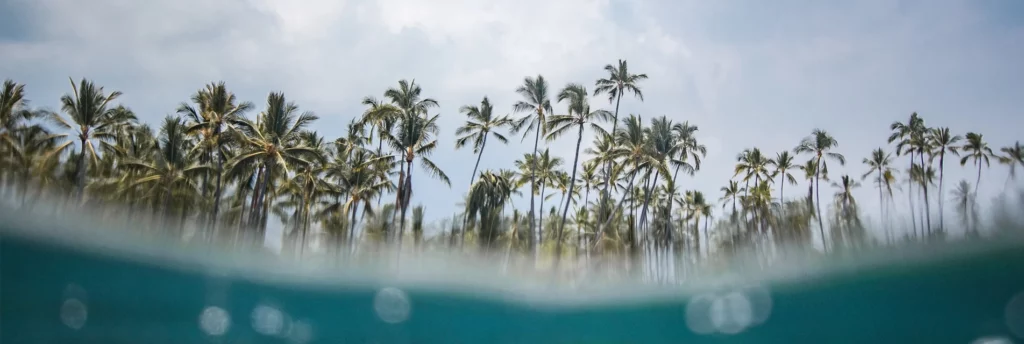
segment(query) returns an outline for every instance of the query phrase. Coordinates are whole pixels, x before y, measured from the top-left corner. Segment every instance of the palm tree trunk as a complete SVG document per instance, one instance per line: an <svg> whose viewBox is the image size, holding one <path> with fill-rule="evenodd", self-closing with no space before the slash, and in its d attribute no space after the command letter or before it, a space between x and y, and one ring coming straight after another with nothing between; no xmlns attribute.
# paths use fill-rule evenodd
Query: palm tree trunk
<svg viewBox="0 0 1024 344"><path fill-rule="evenodd" d="M704 217L705 221L704 231L705 243L708 248L706 253L706 257L710 255L710 241L709 237L708 232L709 217L705 216L707 217Z"/></svg>
<svg viewBox="0 0 1024 344"><path fill-rule="evenodd" d="M913 234L916 239L917 236L917 230L915 214L914 207L912 187L913 185L913 180L908 178L908 196L910 211L910 218L911 218ZM913 151L910 154L910 170L907 172L911 171L914 164L913 159Z"/></svg>
<svg viewBox="0 0 1024 344"><path fill-rule="evenodd" d="M358 212L358 201L354 201L352 205L349 210L350 214L350 221L348 227L348 236L349 254L352 254L356 245L355 240L356 224L356 216Z"/></svg>
<svg viewBox="0 0 1024 344"><path fill-rule="evenodd" d="M579 128L578 138L570 180L569 191L569 196L564 206L561 222L558 228L556 236L556 246L554 268L557 271L560 261L562 245L562 236L566 220L569 207L572 201L572 192L574 189L575 184L579 154L579 150L581 145L584 126L581 124Z"/></svg>
<svg viewBox="0 0 1024 344"><path fill-rule="evenodd" d="M401 158L399 158L400 171L399 176L399 180L396 192L396 198L395 205L397 211L402 207L403 193L407 191L405 191L405 180L406 176L405 165L401 162ZM394 234L393 230L390 228L385 228L385 243L392 238ZM396 211L392 213L392 218L389 227L392 226L395 221L395 218L399 213ZM401 154L405 154L404 152Z"/></svg>
<svg viewBox="0 0 1024 344"><path fill-rule="evenodd" d="M218 148L217 157L217 161L216 176L212 215L210 221L210 226L211 236L216 235L218 224L218 219L220 204L220 200L222 196L222 181L224 157L222 152Z"/></svg>
<svg viewBox="0 0 1024 344"><path fill-rule="evenodd" d="M406 220L406 216L409 203L411 198L412 178L412 160L408 160L406 170L408 175L406 176L405 183L406 183L401 210L401 214L397 242L397 248L400 255Z"/></svg>
<svg viewBox="0 0 1024 344"><path fill-rule="evenodd" d="M823 251L828 254L828 248L824 232L823 220L822 219L823 215L821 211L820 202L820 182L821 160L820 155L817 160L817 163L815 171L815 182L816 204L817 214L819 225L819 231L821 236L821 240L823 245Z"/></svg>
<svg viewBox="0 0 1024 344"><path fill-rule="evenodd" d="M538 209L539 211L539 215L537 231L538 237L538 243L543 246L543 237L544 225L543 221L545 210L544 211L545 194L547 185L546 181L542 180L541 182L541 186L540 201Z"/></svg>
<svg viewBox="0 0 1024 344"><path fill-rule="evenodd" d="M969 209L973 215L973 211L977 206L977 198L980 188L980 177L982 169L982 162L979 158L977 161L978 169L977 177L974 192L972 196L972 205L970 209ZM974 220L972 224L973 230L976 235L978 232L978 223L976 216L972 216L973 220Z"/></svg>
<svg viewBox="0 0 1024 344"><path fill-rule="evenodd" d="M88 133L87 129L86 132L82 134L80 139L81 149L76 169L77 197L80 206L84 198L85 177L87 168L87 159L84 158L87 156L86 148Z"/></svg>
<svg viewBox="0 0 1024 344"><path fill-rule="evenodd" d="M940 179L938 199L939 207L939 213L940 217L939 222L939 231L944 233L944 184L943 186L944 178L944 158L945 150L943 146L943 149L940 153Z"/></svg>
<svg viewBox="0 0 1024 344"><path fill-rule="evenodd" d="M889 230L887 225L885 224L883 219L884 215L884 204L883 181L883 177L881 167L878 170L878 182L880 207L879 220L880 224L883 224L883 227L885 227L885 232L887 241L890 240L891 234Z"/></svg>
<svg viewBox="0 0 1024 344"><path fill-rule="evenodd" d="M470 185L471 187L475 179L476 174L478 170L478 167L482 157L482 155L486 146L487 138L486 134L482 141L481 147L474 167L473 172L471 175L470 181Z"/></svg>
<svg viewBox="0 0 1024 344"><path fill-rule="evenodd" d="M642 225L645 223L648 206L655 187L657 186L657 182L660 175L660 170L655 171L655 175L651 185L647 188L644 202L642 206L642 209L640 217L640 224Z"/></svg>
<svg viewBox="0 0 1024 344"><path fill-rule="evenodd" d="M930 222L930 201L928 197L928 185L929 180L922 179L922 186L924 194L925 208L925 213L926 219L925 223L927 227L926 232L929 237L932 233L932 228ZM924 161L924 153L918 154L920 159L922 172L926 172Z"/></svg>
<svg viewBox="0 0 1024 344"><path fill-rule="evenodd" d="M621 208L626 198L630 193L625 191L615 207L613 207L609 213L608 218L599 228L602 228L610 225L616 214ZM633 187L636 175L635 171L634 171L627 186L627 190L629 190ZM599 232L599 235L603 233L604 232Z"/></svg>
<svg viewBox="0 0 1024 344"><path fill-rule="evenodd" d="M535 197L534 193L537 189L536 184L536 164L538 147L539 141L540 127L536 128L535 141L531 162L531 168L530 179L531 183L530 196L530 211L528 216L529 221L530 253L535 263L536 257L536 253L537 239L534 235L539 232L536 229L534 220L535 216ZM538 109L538 115L542 112ZM541 196L543 200L543 192Z"/></svg>
<svg viewBox="0 0 1024 344"><path fill-rule="evenodd" d="M612 162L610 159L605 166L605 184L601 196L600 202L599 215L607 212L607 202L610 198L609 189L612 182L611 180L612 168ZM610 134L614 137L618 122L617 119L621 97L621 93L616 96L616 107L613 116L613 126ZM601 220L599 217L596 221L598 226L596 228L597 233L602 233L602 223L606 222ZM609 215L609 219L613 216Z"/></svg>

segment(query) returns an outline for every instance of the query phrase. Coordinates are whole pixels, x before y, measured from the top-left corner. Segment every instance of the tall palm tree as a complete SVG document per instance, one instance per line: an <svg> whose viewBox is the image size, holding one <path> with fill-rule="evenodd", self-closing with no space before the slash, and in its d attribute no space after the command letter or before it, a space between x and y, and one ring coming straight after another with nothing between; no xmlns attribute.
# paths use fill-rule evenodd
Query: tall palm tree
<svg viewBox="0 0 1024 344"><path fill-rule="evenodd" d="M515 112L529 112L514 123L512 133L523 131L523 140L532 130L535 135L535 139L531 163L536 163L540 135L547 135L546 116L553 112L548 93L548 84L542 75L535 77L525 77L523 84L517 87L516 91L523 99L514 103L513 108ZM537 190L536 176L532 174L538 168L532 165L530 179L531 188L530 195L530 210L528 216L529 226L530 248L531 252L536 252L537 243L535 233L537 233L535 220L535 194Z"/></svg>
<svg viewBox="0 0 1024 344"><path fill-rule="evenodd" d="M508 143L507 138L500 133L494 130L506 127L511 127L513 122L507 115L496 117L493 114L493 107L490 103L487 97L484 97L479 106L466 105L459 110L469 118L465 124L457 129L455 134L459 136L456 142L456 149L460 149L472 140L474 154L478 154L470 180L471 186L474 181L484 149L486 145L489 134L502 143Z"/></svg>
<svg viewBox="0 0 1024 344"><path fill-rule="evenodd" d="M915 111L910 117L906 123L901 123L895 120L890 126L891 134L888 139L889 144L897 141L896 148L896 155L908 155L910 162L908 172L914 163L914 148L918 142L923 141L927 130L925 126L924 121ZM908 199L912 224L915 233L917 230L916 220L914 216L913 187L913 181L908 179Z"/></svg>
<svg viewBox="0 0 1024 344"><path fill-rule="evenodd" d="M649 77L645 74L631 74L629 70L627 61L620 59L616 65L608 64L603 69L608 72L608 77L599 79L595 83L594 97L600 94L607 94L609 98L609 104L614 100L615 104L615 108L612 119L613 123L612 129L610 132L613 136L617 131L619 110L622 96L626 93L631 93L642 102L643 100L643 93L638 84ZM610 181L606 180L604 189L601 194L602 199L609 199L610 196L609 191ZM604 172L606 179L611 177L612 165L609 160L605 166ZM600 204L602 207L608 203L602 200ZM605 213L603 208L600 213Z"/></svg>
<svg viewBox="0 0 1024 344"><path fill-rule="evenodd" d="M550 141L556 139L575 127L577 131L577 140L569 183L570 195L564 207L561 221L557 230L556 237L555 268L557 268L560 261L563 233L569 207L572 202L572 191L575 187L577 168L579 164L579 154L585 128L589 125L600 130L596 121L607 121L613 116L609 111L601 109L591 110L588 99L588 92L584 86L577 84L569 84L560 91L557 98L559 102L564 101L568 103L568 114L550 116L546 124L548 133L546 139Z"/></svg>
<svg viewBox="0 0 1024 344"><path fill-rule="evenodd" d="M944 195L944 158L947 152L959 157L959 148L956 144L963 138L959 135L951 135L950 130L947 126L942 128L934 128L930 130L929 141L931 142L931 146L934 150L931 154L932 159L937 156L939 159L939 211L940 215L939 224L939 230L944 232L944 197L941 196Z"/></svg>
<svg viewBox="0 0 1024 344"><path fill-rule="evenodd" d="M794 157L787 151L778 152L775 159L769 159L767 163L771 168L771 177L781 176L782 181L780 183L780 203L785 203L784 194L784 185L787 183L795 186L797 182L795 178L789 171L799 169L793 162Z"/></svg>
<svg viewBox="0 0 1024 344"><path fill-rule="evenodd" d="M507 179L506 175L490 171L484 171L476 182L471 187L466 205L467 218L476 219L479 214L480 232L480 244L482 248L488 248L495 244L498 234L498 230L501 220L501 215L506 203L516 191L512 180Z"/></svg>
<svg viewBox="0 0 1024 344"><path fill-rule="evenodd" d="M50 114L53 123L58 127L65 130L77 130L76 134L79 141L81 152L78 156L78 160L75 174L76 176L77 198L80 202L84 196L86 170L89 166L85 156L90 156L95 164L98 160L93 140L107 141L113 139L110 129L118 124L115 120L115 108L108 108L108 104L120 96L121 92L115 91L105 95L103 88L96 85L86 79L82 79L79 86L75 85L74 81L69 78L73 90L73 94L66 94L61 97L62 111L66 113L69 118L67 119L55 113ZM73 141L69 140L55 148L55 153L64 152L72 145ZM70 137L70 134L62 134L57 137L65 138Z"/></svg>
<svg viewBox="0 0 1024 344"><path fill-rule="evenodd" d="M0 90L0 163L7 159L15 159L13 150L14 148L8 145L14 145L16 132L23 127L24 122L32 117L32 112L28 110L28 101L24 95L24 85L16 83L13 80L7 79ZM0 187L7 189L9 180L10 182L15 177L8 174L9 169L4 166L4 172L0 172Z"/></svg>
<svg viewBox="0 0 1024 344"><path fill-rule="evenodd" d="M862 175L862 180L866 178L873 173L876 174L876 181L879 191L879 196L880 218L884 213L884 203L883 199L884 193L883 187L886 183L884 178L887 173L891 176L893 172L892 163L892 157L890 153L885 152L884 148L878 147L880 148L875 149L868 158L864 158L862 162L869 167L869 170Z"/></svg>
<svg viewBox="0 0 1024 344"><path fill-rule="evenodd" d="M823 224L821 215L820 198L820 170L827 170L827 160L822 159L826 157L836 161L841 165L845 165L845 157L838 153L830 151L838 146L838 141L825 131L820 129L814 129L809 137L806 137L794 150L795 153L811 153L817 167L815 170L815 186L819 225L822 235L823 249L827 252L828 250L824 240L823 229Z"/></svg>
<svg viewBox="0 0 1024 344"><path fill-rule="evenodd" d="M208 134L204 139L210 141L216 158L216 175L215 188L213 196L213 208L210 223L214 227L210 230L215 231L220 207L220 200L222 196L222 175L229 135L224 135L225 129L234 133L234 127L243 121L245 112L250 110L255 106L250 102L238 102L234 94L227 90L224 82L208 84L205 88L198 91L192 96L192 102L196 104L196 108L184 103L180 104L177 112L189 118L191 122L186 131L191 134L201 132Z"/></svg>
<svg viewBox="0 0 1024 344"><path fill-rule="evenodd" d="M770 160L764 156L758 148L746 149L737 156L737 163L735 167L735 172L734 177L744 174L743 180L748 186L752 178L755 186L759 184L763 177L766 181L771 178L771 174L767 167L770 165Z"/></svg>

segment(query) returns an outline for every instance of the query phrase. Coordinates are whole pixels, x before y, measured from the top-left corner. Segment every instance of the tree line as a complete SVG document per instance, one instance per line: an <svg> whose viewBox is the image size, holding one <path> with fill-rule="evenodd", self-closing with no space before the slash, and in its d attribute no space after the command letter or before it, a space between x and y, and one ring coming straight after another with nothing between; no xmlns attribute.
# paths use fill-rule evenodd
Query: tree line
<svg viewBox="0 0 1024 344"><path fill-rule="evenodd" d="M619 115L622 101L643 101L642 85L648 75L632 73L623 59L604 67L606 76L595 81L592 89L576 82L554 89L543 76L529 76L514 90L519 97L511 115L498 115L488 98L458 108L467 120L455 130L455 149L470 148L476 156L470 180L454 186L456 192L464 187L463 211L450 217L438 235L424 238L424 207L412 207L415 181L427 177L452 187L447 173L430 159L439 144L438 102L426 96L415 81L401 80L378 97L364 97L365 112L349 121L343 136L327 140L313 129L318 117L278 93L270 93L262 107L236 98L223 81L204 85L154 128L138 119L131 109L116 102L121 92L108 91L88 80L71 81L70 92L60 97L60 111L30 108L23 84L5 80L0 98L0 162L3 194L17 206L31 207L44 192L66 196L65 206L120 203L113 211L129 219L147 213L150 224L182 231L186 224L197 229L191 240L245 243L244 237L261 244L269 220L281 221L286 228L289 249L303 255L311 231L325 232L327 245L339 253L355 254L361 245L401 244L410 234L415 247L463 248L468 240L487 252L518 253L558 265L564 258L583 263L594 257L624 257L629 270L644 271L650 278L665 278L668 261L700 262L748 249L770 258L783 247L812 251L815 226L822 252L853 249L901 240L931 240L947 234L944 176L948 158L978 172L974 183L960 180L951 193L960 226L973 236L978 234L977 186L992 160L1013 170L1024 163L1020 142L993 151L980 133L953 134L948 127L928 127L916 112L905 122L892 122L888 143L865 155L863 175L830 177L828 169L848 163L835 137L817 128L790 150L770 155L753 146L737 154L733 177L717 199L696 190L682 190L680 177L697 174L708 151L697 139L698 125L661 116L644 120L640 115ZM893 205L893 189L904 183L913 232L899 238L885 221L882 241L867 235L853 191L864 181L875 183L883 217ZM508 169L478 170L488 144L505 144L513 134L534 142ZM572 158L553 156L545 144L565 136L576 140ZM799 177L809 182L808 192L787 198L786 185L795 185ZM526 193L529 209L510 208L512 198ZM590 98L607 95L611 110L591 106ZM833 196L822 204L821 187L834 189ZM596 139L585 146L583 139L589 131ZM905 171L895 167L901 157L907 162ZM933 203L937 203L938 221L933 225Z"/></svg>

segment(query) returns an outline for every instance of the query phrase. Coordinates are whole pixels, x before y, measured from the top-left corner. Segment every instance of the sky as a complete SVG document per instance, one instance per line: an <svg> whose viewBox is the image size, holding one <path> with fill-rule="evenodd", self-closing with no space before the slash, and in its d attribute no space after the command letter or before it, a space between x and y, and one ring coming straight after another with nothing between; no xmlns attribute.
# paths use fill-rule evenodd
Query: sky
<svg viewBox="0 0 1024 344"><path fill-rule="evenodd" d="M0 0L0 77L24 83L32 106L56 109L59 96L71 91L68 79L88 78L110 90L123 91L120 100L146 122L155 124L206 83L223 80L240 99L251 101L262 111L269 91L281 91L301 108L321 116L313 128L330 139L342 135L346 123L362 113L361 97L381 95L401 79L413 79L440 104L440 147L432 158L452 178L451 188L422 174L415 176L413 203L426 205L428 221L453 214L467 189L475 157L470 149L454 150L454 131L466 119L457 109L489 96L498 114L511 113L516 89L526 76L544 75L555 91L571 81L593 88L593 81L606 76L603 66L625 58L632 72L650 76L641 85L645 99L623 97L620 117L635 113L647 119L662 115L699 126L698 138L709 150L700 172L679 182L681 190L697 189L716 200L732 174L737 152L755 146L770 156L793 147L816 127L832 133L849 162L846 167L829 166L834 180L843 174L859 177L868 169L860 162L876 147L887 147L890 122L906 120L916 110L930 126L949 126L955 133L980 132L995 151L1024 137L1024 2L1011 0L956 1L952 0L779 1L603 0L377 0L146 0ZM517 139L506 146L489 144L480 169L508 168L533 147ZM994 165L981 175L981 200L990 199L1008 186L1006 168ZM878 220L878 193L869 179L855 194L869 222ZM975 180L977 169L959 168L957 159L949 159L946 174L947 193L959 179ZM576 138L567 136L546 145L571 164ZM593 107L614 108L603 95L591 100ZM800 175L801 185L785 187L788 196L807 191ZM897 211L906 212L906 194L895 195ZM822 200L831 199L833 188L822 189ZM514 202L519 209L528 209L528 200ZM898 157L896 167L904 168L906 160ZM945 221L956 219L949 210Z"/></svg>

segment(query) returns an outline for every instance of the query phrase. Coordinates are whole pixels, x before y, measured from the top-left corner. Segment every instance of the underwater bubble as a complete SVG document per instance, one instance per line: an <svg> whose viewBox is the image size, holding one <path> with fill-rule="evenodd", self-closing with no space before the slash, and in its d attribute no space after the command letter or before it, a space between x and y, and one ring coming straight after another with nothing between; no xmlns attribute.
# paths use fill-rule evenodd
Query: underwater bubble
<svg viewBox="0 0 1024 344"><path fill-rule="evenodd" d="M77 330L82 328L86 323L88 315L88 311L86 305L75 297L64 301L60 310L60 317L62 322L71 329Z"/></svg>
<svg viewBox="0 0 1024 344"><path fill-rule="evenodd" d="M1024 292L1020 292L1010 299L1005 308L1004 319L1008 328L1012 334L1019 338L1024 338Z"/></svg>
<svg viewBox="0 0 1024 344"><path fill-rule="evenodd" d="M695 333L700 334L712 334L716 329L710 318L710 309L712 304L716 298L711 295L700 295L690 300L686 308L686 323L689 329Z"/></svg>
<svg viewBox="0 0 1024 344"><path fill-rule="evenodd" d="M976 339L970 342L970 344L1012 344L1012 341L1005 337L991 336L993 337L984 337Z"/></svg>
<svg viewBox="0 0 1024 344"><path fill-rule="evenodd" d="M267 305L259 305L253 309L251 315L252 327L256 332L265 335L272 336L281 335L285 327L286 319L285 314L278 309Z"/></svg>
<svg viewBox="0 0 1024 344"><path fill-rule="evenodd" d="M387 323L394 324L400 323L406 320L410 316L411 308L410 302L407 295L402 291L396 288L389 287L379 290L374 299L374 308L378 317L383 321Z"/></svg>
<svg viewBox="0 0 1024 344"><path fill-rule="evenodd" d="M749 300L743 293L737 292L732 292L720 297L716 298L712 303L709 310L710 319L715 328L721 333L728 334L735 334L740 332L751 325L753 316L752 306Z"/></svg>
<svg viewBox="0 0 1024 344"><path fill-rule="evenodd" d="M312 326L308 323L300 320L301 321L295 321L290 327L288 334L288 338L291 343L296 344L304 344L308 342L312 339L313 335L313 330Z"/></svg>
<svg viewBox="0 0 1024 344"><path fill-rule="evenodd" d="M230 314L222 308L211 306L204 309L200 316L200 328L207 334L213 336L219 336L224 334L230 329Z"/></svg>

